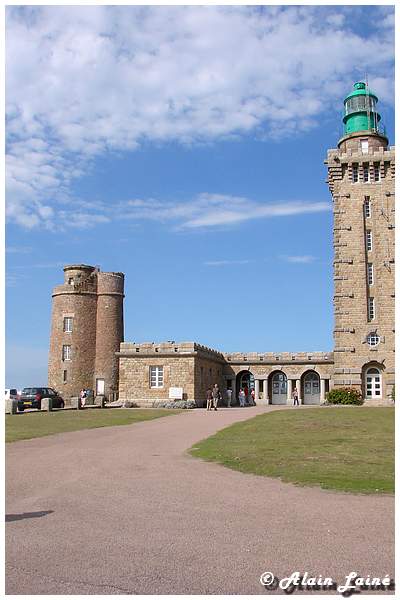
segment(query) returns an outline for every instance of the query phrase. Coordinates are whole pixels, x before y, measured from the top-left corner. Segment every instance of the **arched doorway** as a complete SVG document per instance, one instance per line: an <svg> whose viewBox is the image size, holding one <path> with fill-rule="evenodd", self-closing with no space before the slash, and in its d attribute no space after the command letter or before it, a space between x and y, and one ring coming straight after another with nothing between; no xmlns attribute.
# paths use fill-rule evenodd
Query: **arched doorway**
<svg viewBox="0 0 400 600"><path fill-rule="evenodd" d="M315 405L320 404L320 378L318 374L314 371L308 371L303 378L303 391L304 389L303 398L303 403L308 405L312 404Z"/></svg>
<svg viewBox="0 0 400 600"><path fill-rule="evenodd" d="M238 404L238 395L241 388L247 393L246 398L246 402L247 404L250 396L251 390L255 388L255 381L254 376L248 369L239 373L236 378L236 401Z"/></svg>
<svg viewBox="0 0 400 600"><path fill-rule="evenodd" d="M365 375L365 391L366 399L373 399L382 398L382 375L380 370L376 367L371 367L366 370Z"/></svg>
<svg viewBox="0 0 400 600"><path fill-rule="evenodd" d="M271 378L271 404L287 404L287 378L285 374L281 371L276 371Z"/></svg>

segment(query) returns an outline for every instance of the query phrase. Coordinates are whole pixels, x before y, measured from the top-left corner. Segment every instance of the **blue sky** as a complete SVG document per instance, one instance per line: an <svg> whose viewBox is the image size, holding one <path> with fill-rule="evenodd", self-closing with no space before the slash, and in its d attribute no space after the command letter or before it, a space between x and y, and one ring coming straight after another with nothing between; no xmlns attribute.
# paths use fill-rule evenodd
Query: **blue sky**
<svg viewBox="0 0 400 600"><path fill-rule="evenodd" d="M342 99L368 70L370 87L376 91L389 138L394 145L394 18L391 6L333 6L288 7L8 7L6 19L7 35L7 111L6 383L8 387L46 384L48 344L52 288L63 281L62 265L79 261L126 274L125 339L130 341L193 340L224 351L305 351L332 350L332 213L324 163L327 149L335 146L342 132Z"/></svg>

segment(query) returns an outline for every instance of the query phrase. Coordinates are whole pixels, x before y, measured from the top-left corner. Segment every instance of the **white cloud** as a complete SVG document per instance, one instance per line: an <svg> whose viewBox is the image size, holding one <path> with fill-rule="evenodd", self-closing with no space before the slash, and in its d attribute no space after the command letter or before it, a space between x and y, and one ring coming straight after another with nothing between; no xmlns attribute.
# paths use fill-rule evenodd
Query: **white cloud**
<svg viewBox="0 0 400 600"><path fill-rule="evenodd" d="M203 228L222 227L230 226L254 219L290 216L328 211L332 209L331 202L302 202L298 201L275 203L257 202L244 197L240 197L218 194L203 193L192 199L182 202L162 202L152 199L147 200L137 199L122 203L113 209L113 217L122 219L126 221L151 220L163 223L171 223L177 228L183 230L191 230Z"/></svg>
<svg viewBox="0 0 400 600"><path fill-rule="evenodd" d="M216 267L231 266L236 266L249 264L255 261L245 259L243 260L222 260L208 261L204 262L205 267L206 266Z"/></svg>
<svg viewBox="0 0 400 600"><path fill-rule="evenodd" d="M31 247L17 246L6 246L6 253L13 254L28 254L32 252L32 248Z"/></svg>
<svg viewBox="0 0 400 600"><path fill-rule="evenodd" d="M341 14L336 8L326 21L321 18L321 7L171 6L9 6L7 10L7 182L7 219L29 228L39 226L50 229L61 222L76 228L103 222L101 215L90 217L87 212L74 214L69 203L71 181L88 171L92 159L109 151L135 150L144 141L161 143L172 140L188 144L217 140L250 133L264 138L291 135L318 125L321 115L337 110L355 75L362 77L367 55L370 80L385 102L393 102L393 24L385 11L385 28L361 37L349 29L350 17L342 24ZM236 218L228 210L223 220ZM65 218L65 212L73 213L75 219Z"/></svg>
<svg viewBox="0 0 400 600"><path fill-rule="evenodd" d="M281 259L291 263L296 263L305 264L313 262L316 258L314 256L310 255L296 255L294 256L282 256L280 257Z"/></svg>

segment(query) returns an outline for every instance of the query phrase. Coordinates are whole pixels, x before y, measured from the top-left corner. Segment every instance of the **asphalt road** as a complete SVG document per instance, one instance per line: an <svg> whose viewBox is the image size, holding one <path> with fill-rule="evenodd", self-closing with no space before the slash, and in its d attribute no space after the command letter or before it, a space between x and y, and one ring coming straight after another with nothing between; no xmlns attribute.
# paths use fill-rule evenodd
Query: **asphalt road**
<svg viewBox="0 0 400 600"><path fill-rule="evenodd" d="M272 479L243 474L193 458L185 452L195 442L234 422L275 408L227 409L209 413L201 410L190 411L171 417L125 426L76 432L7 444L6 456L6 594L266 594L258 579L263 572L270 571L282 579L297 571L329 577L341 584L351 571L375 577L394 576L394 497L353 495L298 487Z"/></svg>

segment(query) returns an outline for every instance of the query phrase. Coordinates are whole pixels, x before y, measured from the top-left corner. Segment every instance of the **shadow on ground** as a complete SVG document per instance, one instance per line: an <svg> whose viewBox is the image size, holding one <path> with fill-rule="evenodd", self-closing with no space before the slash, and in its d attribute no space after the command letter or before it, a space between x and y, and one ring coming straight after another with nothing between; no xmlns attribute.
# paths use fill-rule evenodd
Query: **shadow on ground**
<svg viewBox="0 0 400 600"><path fill-rule="evenodd" d="M55 511L50 510L48 511L41 511L25 513L15 514L6 514L5 519L6 523L7 522L17 521L25 519L36 518L46 516L49 514L53 513Z"/></svg>

